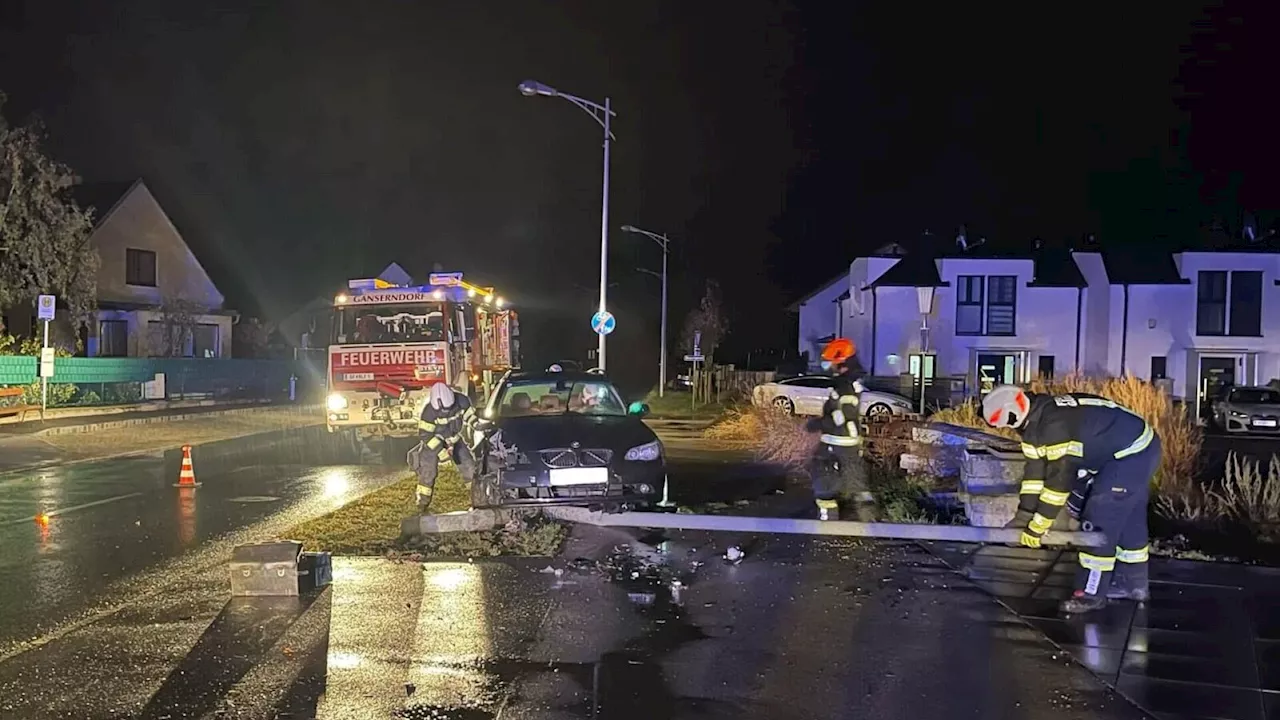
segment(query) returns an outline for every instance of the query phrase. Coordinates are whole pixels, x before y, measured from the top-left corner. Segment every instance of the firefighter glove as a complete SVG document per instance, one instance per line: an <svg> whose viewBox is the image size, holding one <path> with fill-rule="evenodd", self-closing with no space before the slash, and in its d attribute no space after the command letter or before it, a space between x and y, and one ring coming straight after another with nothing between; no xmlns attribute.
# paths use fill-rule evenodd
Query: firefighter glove
<svg viewBox="0 0 1280 720"><path fill-rule="evenodd" d="M1024 530L1020 537L1020 545L1031 548L1041 548L1042 536L1031 533Z"/></svg>

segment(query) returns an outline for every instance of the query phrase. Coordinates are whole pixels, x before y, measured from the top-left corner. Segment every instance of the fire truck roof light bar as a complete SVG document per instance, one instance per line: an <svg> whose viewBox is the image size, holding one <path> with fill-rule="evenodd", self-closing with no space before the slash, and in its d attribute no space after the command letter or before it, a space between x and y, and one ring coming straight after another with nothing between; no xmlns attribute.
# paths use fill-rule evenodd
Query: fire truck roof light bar
<svg viewBox="0 0 1280 720"><path fill-rule="evenodd" d="M506 301L496 295L493 287L482 287L463 281L460 273L441 273L432 275L433 282L424 285L406 286L397 286L377 278L357 279L349 280L348 285L351 295L341 294L334 299L339 304L344 304L350 301L350 296L360 296L387 291L414 292L431 295L435 299L449 299L455 302L459 302L480 297L485 304L492 304L499 308L505 307Z"/></svg>

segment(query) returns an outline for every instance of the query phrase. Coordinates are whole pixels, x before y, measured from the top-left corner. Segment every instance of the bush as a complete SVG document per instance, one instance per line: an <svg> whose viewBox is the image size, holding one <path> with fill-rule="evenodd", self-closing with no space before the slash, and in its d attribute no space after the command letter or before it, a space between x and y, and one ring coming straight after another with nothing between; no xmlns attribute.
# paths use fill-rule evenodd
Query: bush
<svg viewBox="0 0 1280 720"><path fill-rule="evenodd" d="M1242 459L1233 452L1228 455L1219 489L1208 489L1198 486L1190 486L1178 493L1161 492L1156 501L1156 512L1168 518L1212 525L1230 521L1245 527L1254 535L1274 541L1280 533L1280 457L1272 455L1266 474L1262 473L1260 462Z"/></svg>
<svg viewBox="0 0 1280 720"><path fill-rule="evenodd" d="M803 471L818 442L818 434L807 430L807 418L791 416L769 408L748 407L747 409L731 409L726 412L723 420L706 429L703 434L705 438L723 443L752 448L763 462L774 464L792 471Z"/></svg>

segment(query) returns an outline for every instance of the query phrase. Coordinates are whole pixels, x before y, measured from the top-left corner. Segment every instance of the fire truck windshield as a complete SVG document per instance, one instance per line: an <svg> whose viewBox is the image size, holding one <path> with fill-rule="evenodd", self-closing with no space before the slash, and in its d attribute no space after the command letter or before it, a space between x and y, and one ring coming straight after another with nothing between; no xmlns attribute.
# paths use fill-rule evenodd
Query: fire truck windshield
<svg viewBox="0 0 1280 720"><path fill-rule="evenodd" d="M348 306L336 309L333 327L333 344L386 344L416 342L436 342L448 340L441 303L410 303L404 304L367 305Z"/></svg>

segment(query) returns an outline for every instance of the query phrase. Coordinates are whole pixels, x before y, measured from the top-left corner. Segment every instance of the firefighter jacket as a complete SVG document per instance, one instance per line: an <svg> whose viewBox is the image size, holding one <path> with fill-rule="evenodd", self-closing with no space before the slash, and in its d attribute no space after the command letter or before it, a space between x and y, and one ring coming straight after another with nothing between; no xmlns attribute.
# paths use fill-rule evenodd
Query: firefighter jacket
<svg viewBox="0 0 1280 720"><path fill-rule="evenodd" d="M821 422L821 442L828 445L842 447L853 447L861 445L862 440L859 419L860 398L855 387L855 380L860 379L851 371L847 371L835 377L835 383L823 407Z"/></svg>
<svg viewBox="0 0 1280 720"><path fill-rule="evenodd" d="M450 458L450 447L463 436L465 427L470 423L474 415L474 411L468 398L460 393L455 395L455 402L449 407L437 408L429 402L424 407L418 423L420 437L426 445L427 450L435 453L442 463Z"/></svg>
<svg viewBox="0 0 1280 720"><path fill-rule="evenodd" d="M1081 490L1090 473L1097 473L1105 464L1140 453L1150 445L1154 436L1153 430L1141 416L1107 399L1083 392L1055 396L1031 394L1031 406L1021 431L1022 450L1027 459L1020 491L1019 510L1033 513L1026 532L1038 537L1047 532L1074 490ZM1123 477L1122 482L1147 483L1148 477Z"/></svg>

